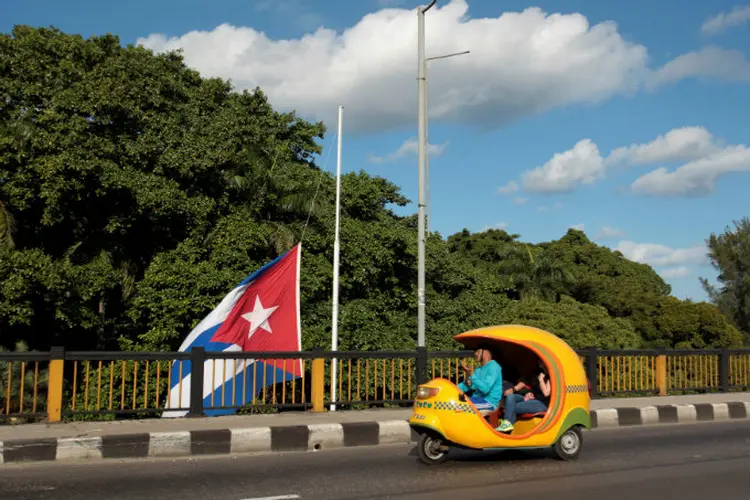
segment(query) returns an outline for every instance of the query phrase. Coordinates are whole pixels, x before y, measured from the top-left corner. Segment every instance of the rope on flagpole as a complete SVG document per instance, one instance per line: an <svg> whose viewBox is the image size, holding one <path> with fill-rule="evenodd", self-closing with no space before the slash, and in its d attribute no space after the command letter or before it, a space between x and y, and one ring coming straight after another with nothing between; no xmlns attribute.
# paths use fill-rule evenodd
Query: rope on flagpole
<svg viewBox="0 0 750 500"><path fill-rule="evenodd" d="M337 133L333 133L331 136L331 143L328 149L326 158L325 158L323 166L320 171L319 179L316 188L310 207L307 218L303 227L302 233L300 237L301 243L304 239L304 237L310 220L314 205L318 195L320 186L321 185L331 152L333 143L333 140L337 137Z"/></svg>

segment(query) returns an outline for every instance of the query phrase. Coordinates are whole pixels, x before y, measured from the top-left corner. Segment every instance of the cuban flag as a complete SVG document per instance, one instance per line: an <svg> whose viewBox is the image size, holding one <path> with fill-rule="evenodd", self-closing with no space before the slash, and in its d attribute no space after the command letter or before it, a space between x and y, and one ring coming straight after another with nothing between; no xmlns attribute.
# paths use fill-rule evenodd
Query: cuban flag
<svg viewBox="0 0 750 500"><path fill-rule="evenodd" d="M254 352L301 351L301 339L299 287L301 244L297 244L294 248L252 273L227 295L191 332L180 347L179 352L189 352L194 346L202 346L208 351L249 351ZM203 394L205 408L222 406L222 391L225 406L234 405L239 406L250 402L266 386L291 380L302 376L302 359L236 360L232 359L222 360L205 360ZM168 405L161 416L167 418L182 417L188 413L184 410L167 411L171 408L188 408L190 404L191 369L190 361L182 360L182 383L180 388L180 362L175 360L171 368L171 384ZM208 416L228 415L237 412L235 407L204 410Z"/></svg>

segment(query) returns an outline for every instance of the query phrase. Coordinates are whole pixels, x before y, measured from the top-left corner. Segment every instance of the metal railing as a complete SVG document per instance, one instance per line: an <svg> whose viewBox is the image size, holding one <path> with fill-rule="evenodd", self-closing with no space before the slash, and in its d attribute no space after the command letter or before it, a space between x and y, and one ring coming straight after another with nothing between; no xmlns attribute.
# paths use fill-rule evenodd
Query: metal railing
<svg viewBox="0 0 750 500"><path fill-rule="evenodd" d="M460 362L474 363L470 351L428 351L424 349L395 352L372 351L354 352L339 351L267 352L207 352L197 347L189 353L169 352L66 352L59 347L48 352L0 353L0 422L82 420L159 417L165 409L184 412L190 416L200 416L215 410L235 410L241 413L264 413L286 411L323 411L331 402L332 359L337 359L336 407L344 409L411 405L418 384L435 377L447 378L457 383L461 378ZM641 396L746 390L750 387L750 349L678 350L600 350L592 348L578 351L591 385L591 397ZM182 378L189 370L191 374L189 405L186 390L182 390ZM203 383L219 388L204 404ZM226 373L237 374L232 387L221 386ZM296 364L297 376L286 376Z"/></svg>

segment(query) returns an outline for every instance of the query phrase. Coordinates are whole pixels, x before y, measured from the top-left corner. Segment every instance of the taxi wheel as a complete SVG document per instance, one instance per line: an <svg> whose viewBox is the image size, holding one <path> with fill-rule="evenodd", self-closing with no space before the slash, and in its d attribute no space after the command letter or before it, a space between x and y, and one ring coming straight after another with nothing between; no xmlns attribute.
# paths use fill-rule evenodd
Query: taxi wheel
<svg viewBox="0 0 750 500"><path fill-rule="evenodd" d="M554 451L557 457L562 460L573 460L577 459L582 450L583 442L583 436L580 427L576 426L569 429L564 433L562 435L554 446Z"/></svg>
<svg viewBox="0 0 750 500"><path fill-rule="evenodd" d="M427 432L421 434L417 445L418 455L422 462L428 465L439 464L445 462L448 458L448 452L444 448L443 441Z"/></svg>

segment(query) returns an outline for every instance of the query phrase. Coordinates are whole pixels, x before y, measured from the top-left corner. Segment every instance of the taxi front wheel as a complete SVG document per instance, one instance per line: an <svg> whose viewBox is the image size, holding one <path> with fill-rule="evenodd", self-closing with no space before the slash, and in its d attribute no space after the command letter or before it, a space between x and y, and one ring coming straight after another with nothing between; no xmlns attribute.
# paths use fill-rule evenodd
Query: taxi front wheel
<svg viewBox="0 0 750 500"><path fill-rule="evenodd" d="M557 457L562 460L573 460L577 459L582 449L583 439L582 433L579 426L574 426L563 433L553 447L554 452Z"/></svg>
<svg viewBox="0 0 750 500"><path fill-rule="evenodd" d="M428 465L439 464L445 462L448 458L447 448L443 443L441 439L426 432L421 434L417 446L418 456L422 462Z"/></svg>

